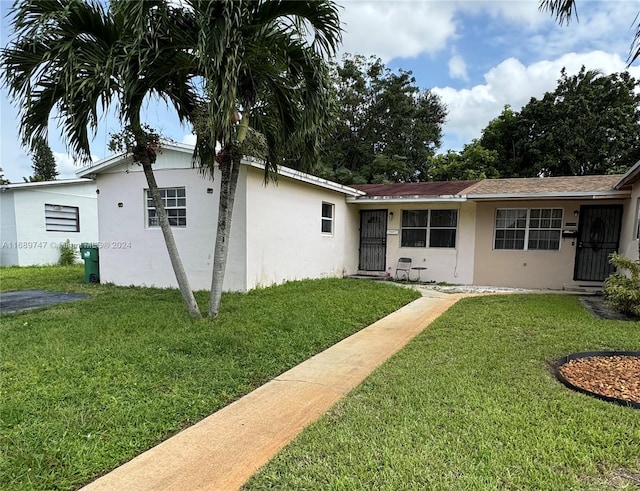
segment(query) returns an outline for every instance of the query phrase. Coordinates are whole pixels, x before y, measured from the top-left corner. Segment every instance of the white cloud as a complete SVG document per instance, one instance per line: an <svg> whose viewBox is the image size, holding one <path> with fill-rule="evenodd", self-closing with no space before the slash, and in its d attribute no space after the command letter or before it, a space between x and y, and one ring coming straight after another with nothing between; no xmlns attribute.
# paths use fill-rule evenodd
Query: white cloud
<svg viewBox="0 0 640 491"><path fill-rule="evenodd" d="M465 61L463 57L459 55L455 55L450 59L448 64L449 70L449 76L452 78L456 78L468 81L469 79L467 71L467 67Z"/></svg>
<svg viewBox="0 0 640 491"><path fill-rule="evenodd" d="M437 87L432 90L440 96L448 108L449 113L444 130L446 135L444 149L460 149L462 145L481 135L481 131L488 122L500 114L504 106L508 104L515 110L520 110L532 97L541 98L545 92L555 89L562 68L566 67L568 74L577 73L583 64L588 69L599 69L606 75L625 70L626 63L619 55L596 51L582 54L568 53L554 60L545 60L525 66L516 58L509 58L492 68L484 75L485 83L476 85L472 88L459 90L449 87ZM633 67L628 71L636 78L640 77L640 67Z"/></svg>
<svg viewBox="0 0 640 491"><path fill-rule="evenodd" d="M185 134L182 139L182 143L190 145L195 145L197 139L195 134L191 133L187 134Z"/></svg>
<svg viewBox="0 0 640 491"><path fill-rule="evenodd" d="M444 48L447 42L455 33L455 25L453 19L455 8L454 3L448 2L383 1L377 2L343 1L340 16L344 29L342 52L366 55L377 55L385 62L397 57L413 57L423 53L433 53Z"/></svg>
<svg viewBox="0 0 640 491"><path fill-rule="evenodd" d="M59 174L57 179L73 179L77 177L75 173L83 167L79 164L75 164L73 158L69 155L65 153L57 152L53 152L56 163L57 170Z"/></svg>

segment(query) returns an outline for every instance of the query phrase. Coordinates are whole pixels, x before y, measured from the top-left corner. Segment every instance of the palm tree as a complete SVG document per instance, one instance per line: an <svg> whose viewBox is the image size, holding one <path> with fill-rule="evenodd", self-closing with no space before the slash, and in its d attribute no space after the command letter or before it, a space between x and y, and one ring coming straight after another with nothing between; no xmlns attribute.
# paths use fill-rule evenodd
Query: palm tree
<svg viewBox="0 0 640 491"><path fill-rule="evenodd" d="M16 38L1 52L2 80L9 90L9 95L21 109L20 130L23 145L33 149L39 140L46 140L50 115L56 110L67 146L81 162L90 162L89 130L96 131L100 109L105 110L116 99L119 104L121 119L129 128L135 143L132 149L133 160L142 166L156 210L169 255L183 299L191 316L200 318L200 313L181 262L152 168L155 161L158 142L157 136L144 130L140 120L140 109L144 98L153 93L172 104L181 120L190 120L199 100L188 71L180 68L188 65L189 53L171 46L171 40L160 31L148 28L145 36L132 36L144 26L166 25L172 10L154 8L158 2L130 2L144 5L149 13L161 17L162 23L149 22L152 16L128 17L119 2L113 2L112 9L107 9L97 0L86 2L79 0L30 0L16 3L12 10Z"/></svg>
<svg viewBox="0 0 640 491"><path fill-rule="evenodd" d="M569 23L574 16L578 19L576 4L576 0L541 0L539 6L540 10L548 11L554 16L559 24ZM633 23L638 22L635 35L630 46L627 62L629 66L640 57L640 11L634 19Z"/></svg>
<svg viewBox="0 0 640 491"><path fill-rule="evenodd" d="M325 0L292 2L279 0L245 1L228 0L211 2L193 0L184 2L197 27L194 32L208 34L194 39L194 55L197 59L199 73L202 77L207 104L195 128L197 137L196 152L205 171L212 176L217 163L221 172L221 187L209 309L209 316L218 314L226 265L233 206L241 158L245 155L259 158L265 162L265 179L283 163L307 169L316 163L322 135L326 133L332 101L328 67L324 58L334 54L342 37L337 9L333 3ZM220 145L220 151L216 152L216 143Z"/></svg>

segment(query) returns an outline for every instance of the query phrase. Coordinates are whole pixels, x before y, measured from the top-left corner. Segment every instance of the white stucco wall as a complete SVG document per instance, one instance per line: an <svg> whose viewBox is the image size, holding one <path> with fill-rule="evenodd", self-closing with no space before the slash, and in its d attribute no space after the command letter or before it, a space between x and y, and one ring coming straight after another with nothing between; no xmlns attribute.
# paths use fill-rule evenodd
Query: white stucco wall
<svg viewBox="0 0 640 491"><path fill-rule="evenodd" d="M59 259L59 246L68 239L77 249L82 242L92 242L98 240L96 184L92 181L81 183L59 181L52 184L39 183L9 188L2 193L2 249L1 264L25 266L56 263ZM46 230L45 215L45 204L61 205L79 208L79 232L54 232ZM7 248L16 250L7 252ZM11 216L13 207L13 223ZM8 199L11 194L12 200Z"/></svg>
<svg viewBox="0 0 640 491"><path fill-rule="evenodd" d="M413 266L428 268L418 274L417 270L411 273L411 279L419 278L423 281L445 282L460 284L473 284L473 270L474 260L473 256L475 237L475 203L443 202L401 204L391 203L387 205L383 202L375 205L362 205L361 209L387 209L388 216L387 231L386 271L389 276L394 276L399 257L411 257ZM456 248L401 247L402 210L425 210L428 209L458 209L458 224L456 234ZM392 219L389 213L393 213Z"/></svg>
<svg viewBox="0 0 640 491"><path fill-rule="evenodd" d="M145 202L146 179L140 167L134 165L113 167L98 175L100 235L100 272L101 282L109 282L119 285L129 285L163 287L178 287L160 228L147 226ZM188 153L167 151L159 155L154 171L159 188L182 187L186 188L187 218L187 227L172 227L175 240L192 288L197 291L210 289L219 194L220 176L212 180L191 167L191 157ZM239 179L230 240L229 259L224 286L225 290L246 290L246 242L244 234L245 213L243 209L245 189L244 177Z"/></svg>
<svg viewBox="0 0 640 491"><path fill-rule="evenodd" d="M576 284L573 280L576 251L576 240L571 238L561 238L559 251L546 251L494 250L493 247L496 208L563 208L563 230L577 230L579 226L579 216L574 213L580 211L580 205L623 204L623 220L628 211L628 203L621 200L606 201L559 200L539 201L527 201L477 202L477 229L475 251L474 283L478 285L486 285L559 290ZM567 222L576 223L576 227L566 227ZM577 284L587 284L590 282L580 281Z"/></svg>
<svg viewBox="0 0 640 491"><path fill-rule="evenodd" d="M620 244L620 253L630 258L635 259L639 258L638 250L637 227L640 211L640 182L633 184L631 199L625 205L623 216Z"/></svg>
<svg viewBox="0 0 640 491"><path fill-rule="evenodd" d="M247 283L250 288L280 283L289 280L309 278L338 277L356 272L358 256L358 211L356 206L346 204L344 194L281 176L276 183L265 184L262 170L249 167L247 179L246 208L247 212ZM321 229L322 202L332 203L334 207L333 234L322 234Z"/></svg>

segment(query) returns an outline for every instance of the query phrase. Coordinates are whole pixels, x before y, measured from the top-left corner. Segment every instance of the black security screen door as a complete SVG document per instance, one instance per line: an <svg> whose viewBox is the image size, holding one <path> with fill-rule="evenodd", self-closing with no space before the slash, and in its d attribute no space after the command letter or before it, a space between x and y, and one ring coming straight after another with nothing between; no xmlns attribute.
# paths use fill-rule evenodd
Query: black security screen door
<svg viewBox="0 0 640 491"><path fill-rule="evenodd" d="M359 270L366 271L385 271L386 267L386 243L387 221L387 210L362 210L360 213L360 245Z"/></svg>
<svg viewBox="0 0 640 491"><path fill-rule="evenodd" d="M580 216L574 275L574 280L589 281L604 281L609 275L615 271L615 267L609 263L609 254L618 251L621 226L622 210L622 205L608 205L598 206L586 205L580 207Z"/></svg>

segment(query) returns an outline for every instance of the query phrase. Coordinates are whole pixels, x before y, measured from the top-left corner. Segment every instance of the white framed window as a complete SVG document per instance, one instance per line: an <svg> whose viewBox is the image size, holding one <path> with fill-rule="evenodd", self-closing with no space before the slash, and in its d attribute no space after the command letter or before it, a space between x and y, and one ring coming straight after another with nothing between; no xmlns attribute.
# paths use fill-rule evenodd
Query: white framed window
<svg viewBox="0 0 640 491"><path fill-rule="evenodd" d="M494 236L494 249L499 250L559 250L562 230L563 208L535 208L531 209L521 208L513 209L497 209L496 214Z"/></svg>
<svg viewBox="0 0 640 491"><path fill-rule="evenodd" d="M321 221L321 231L323 234L332 235L334 228L334 214L335 208L334 204L326 202L322 202Z"/></svg>
<svg viewBox="0 0 640 491"><path fill-rule="evenodd" d="M426 210L402 210L402 219L401 247L456 248L457 223L458 213L456 209L428 209Z"/></svg>
<svg viewBox="0 0 640 491"><path fill-rule="evenodd" d="M186 192L184 187L178 188L163 188L159 189L160 194L168 217L169 222L172 227L186 227L187 223ZM159 227L159 223L153 199L149 191L145 189L146 202L147 226L150 228Z"/></svg>
<svg viewBox="0 0 640 491"><path fill-rule="evenodd" d="M44 207L46 231L63 232L80 232L79 211L78 207L53 204L45 204Z"/></svg>

